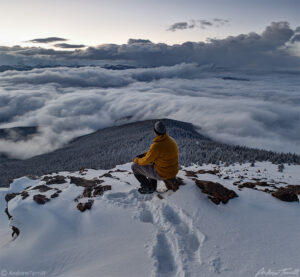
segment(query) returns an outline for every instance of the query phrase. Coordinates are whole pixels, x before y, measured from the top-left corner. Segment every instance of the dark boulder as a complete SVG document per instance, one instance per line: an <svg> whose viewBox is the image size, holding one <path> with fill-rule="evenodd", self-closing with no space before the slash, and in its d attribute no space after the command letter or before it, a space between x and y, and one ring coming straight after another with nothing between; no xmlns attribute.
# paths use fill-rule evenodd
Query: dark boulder
<svg viewBox="0 0 300 277"><path fill-rule="evenodd" d="M21 192L21 195L23 200L27 198L29 195L29 193L28 192L24 190L24 191Z"/></svg>
<svg viewBox="0 0 300 277"><path fill-rule="evenodd" d="M84 203L78 203L77 208L79 211L83 212L88 209L89 210L90 210L93 204L94 200L88 200L88 202Z"/></svg>
<svg viewBox="0 0 300 277"><path fill-rule="evenodd" d="M275 188L277 187L272 184L270 184L265 181L258 181L254 182L246 182L238 185L238 188L241 189L246 187L247 188L256 189L256 186L263 187L271 187ZM267 192L271 192L273 191L266 188L264 191Z"/></svg>
<svg viewBox="0 0 300 277"><path fill-rule="evenodd" d="M15 197L21 193L9 193L5 195L5 199L7 203L8 202Z"/></svg>
<svg viewBox="0 0 300 277"><path fill-rule="evenodd" d="M49 197L54 198L55 198L59 196L59 194L60 193L56 192L54 193Z"/></svg>
<svg viewBox="0 0 300 277"><path fill-rule="evenodd" d="M288 185L287 188L291 190L296 194L300 195L300 185Z"/></svg>
<svg viewBox="0 0 300 277"><path fill-rule="evenodd" d="M46 185L39 185L34 187L30 190L39 190L41 192L45 192L52 189L53 188L51 188Z"/></svg>
<svg viewBox="0 0 300 277"><path fill-rule="evenodd" d="M83 195L81 196L86 197L91 197L93 189L93 187L89 186L88 186L84 188Z"/></svg>
<svg viewBox="0 0 300 277"><path fill-rule="evenodd" d="M73 184L74 184L78 186L86 187L90 186L93 187L105 181L97 179L89 180L83 178L71 176L69 176L70 180L70 183Z"/></svg>
<svg viewBox="0 0 300 277"><path fill-rule="evenodd" d="M212 170L205 170L201 169L196 172L199 174L209 174L216 175L220 173L219 170L216 169Z"/></svg>
<svg viewBox="0 0 300 277"><path fill-rule="evenodd" d="M34 195L33 198L34 201L39 204L44 204L49 201L51 200L44 195L38 194L36 195Z"/></svg>
<svg viewBox="0 0 300 277"><path fill-rule="evenodd" d="M110 172L113 172L111 171L108 172L103 174L104 175L99 176L99 178L105 177L112 178L113 178L113 177Z"/></svg>
<svg viewBox="0 0 300 277"><path fill-rule="evenodd" d="M225 205L229 200L238 196L235 192L235 191L228 189L220 184L215 182L200 180L196 179L195 181L196 185L200 188L202 192L209 195L209 198L213 203L218 204L221 202Z"/></svg>
<svg viewBox="0 0 300 277"><path fill-rule="evenodd" d="M290 202L299 202L298 196L297 195L293 190L293 189L287 187L285 188L280 188L276 191L272 193L272 197L273 196L283 201Z"/></svg>
<svg viewBox="0 0 300 277"><path fill-rule="evenodd" d="M47 186L48 185L57 184L62 184L66 182L66 180L64 176L58 175L54 175L56 176L45 176L42 180L42 181L46 181Z"/></svg>
<svg viewBox="0 0 300 277"><path fill-rule="evenodd" d="M103 187L102 185L103 191L107 191L112 189L111 185L104 185Z"/></svg>
<svg viewBox="0 0 300 277"><path fill-rule="evenodd" d="M184 183L182 178L178 177L172 179L168 179L164 180L164 182L168 190L170 190L177 191L181 185L185 185L185 183Z"/></svg>
<svg viewBox="0 0 300 277"><path fill-rule="evenodd" d="M5 212L7 215L9 220L10 218L11 220L12 216L9 212L8 209L8 207L5 208Z"/></svg>
<svg viewBox="0 0 300 277"><path fill-rule="evenodd" d="M17 227L13 226L12 227L12 232L13 230L12 235L13 239L15 235L17 237L18 237L20 233L19 229Z"/></svg>
<svg viewBox="0 0 300 277"><path fill-rule="evenodd" d="M186 176L189 177L195 177L196 179L197 175L197 172L196 171L192 171L184 170L186 172Z"/></svg>
<svg viewBox="0 0 300 277"><path fill-rule="evenodd" d="M212 170L207 170L201 169L197 171L195 171L183 170L186 172L186 176L189 177L197 177L197 174L209 174L216 175L220 173L219 170L216 169Z"/></svg>

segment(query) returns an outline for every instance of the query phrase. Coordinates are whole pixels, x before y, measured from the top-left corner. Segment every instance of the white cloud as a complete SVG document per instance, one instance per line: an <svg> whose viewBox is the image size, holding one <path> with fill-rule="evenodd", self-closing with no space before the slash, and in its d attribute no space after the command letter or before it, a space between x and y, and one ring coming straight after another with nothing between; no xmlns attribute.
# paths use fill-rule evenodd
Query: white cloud
<svg viewBox="0 0 300 277"><path fill-rule="evenodd" d="M12 142L0 140L0 151L15 157L29 157L56 149L77 136L89 133L98 129L114 125L121 119L131 117L126 122L165 117L194 123L202 128L202 132L219 141L281 151L288 151L300 153L300 109L299 80L298 75L282 73L261 75L245 71L217 71L191 64L179 64L171 67L143 68L116 71L93 67L71 68L54 68L36 69L29 71L7 71L0 74L0 111L1 127L30 126L40 126L40 134L26 141ZM223 75L250 79L250 81L222 80Z"/></svg>

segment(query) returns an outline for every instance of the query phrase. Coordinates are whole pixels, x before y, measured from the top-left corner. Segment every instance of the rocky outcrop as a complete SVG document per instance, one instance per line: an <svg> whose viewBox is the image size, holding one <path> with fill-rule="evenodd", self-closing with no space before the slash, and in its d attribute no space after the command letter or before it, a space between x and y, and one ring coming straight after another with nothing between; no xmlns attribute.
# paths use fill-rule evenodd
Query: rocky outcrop
<svg viewBox="0 0 300 277"><path fill-rule="evenodd" d="M90 186L92 185L85 187L81 196L80 194L76 199L75 197L75 201L77 201L81 198L88 198L95 197L103 195L104 192L108 190L111 190L111 186L109 185L103 185L105 186L100 185Z"/></svg>
<svg viewBox="0 0 300 277"><path fill-rule="evenodd" d="M59 194L60 193L56 192L54 193L49 197L54 198L55 198L59 196Z"/></svg>
<svg viewBox="0 0 300 277"><path fill-rule="evenodd" d="M46 185L39 185L37 186L36 186L30 189L33 190L39 190L39 192L45 192L53 189L51 188Z"/></svg>
<svg viewBox="0 0 300 277"><path fill-rule="evenodd" d="M297 194L300 194L300 190L299 188L300 186L295 186L289 185L289 186L282 188L282 187L280 188L276 191L272 193L272 197L273 196L283 201L290 202L299 202L299 200Z"/></svg>
<svg viewBox="0 0 300 277"><path fill-rule="evenodd" d="M102 175L98 177L100 178L104 177L113 178L112 174L109 172L105 173Z"/></svg>
<svg viewBox="0 0 300 277"><path fill-rule="evenodd" d="M69 176L71 185L72 184L76 184L75 185L84 187L83 193L75 198L74 201L77 202L81 199L84 198L90 198L99 196L103 195L104 191L111 190L111 186L109 185L100 185L105 181L96 178L89 180L79 177ZM94 200L90 199L85 203L78 203L76 208L82 212L86 210L87 209L91 209Z"/></svg>
<svg viewBox="0 0 300 277"><path fill-rule="evenodd" d="M8 206L6 206L5 211L5 213L7 214L9 221L12 217L13 216L9 213L8 209Z"/></svg>
<svg viewBox="0 0 300 277"><path fill-rule="evenodd" d="M45 181L47 185L58 184L62 184L66 182L66 180L65 176L57 175L53 176L46 176L41 180L44 181Z"/></svg>
<svg viewBox="0 0 300 277"><path fill-rule="evenodd" d="M221 202L225 205L229 200L238 196L235 192L235 191L228 189L220 184L214 182L201 180L195 179L195 181L196 185L200 188L202 192L209 195L208 197L213 203L218 204Z"/></svg>
<svg viewBox="0 0 300 277"><path fill-rule="evenodd" d="M111 170L106 173L102 174L104 175L99 176L99 178L105 177L114 179L121 180L117 177L112 175L111 173L116 172L126 172L126 170L117 169L115 170Z"/></svg>
<svg viewBox="0 0 300 277"><path fill-rule="evenodd" d="M285 188L287 188L292 191L296 194L300 195L300 185L289 185Z"/></svg>
<svg viewBox="0 0 300 277"><path fill-rule="evenodd" d="M255 182L247 182L240 184L238 184L238 188L241 189L245 187L248 188L255 188L256 186L263 187L269 187L278 188L272 184L270 184L265 181L257 181ZM233 184L236 185L236 183Z"/></svg>
<svg viewBox="0 0 300 277"><path fill-rule="evenodd" d="M220 173L220 171L216 169L212 170L207 170L201 169L197 171L195 171L183 170L186 172L186 176L188 177L192 177L197 178L197 174L211 174L216 175Z"/></svg>
<svg viewBox="0 0 300 277"><path fill-rule="evenodd" d="M184 183L182 178L178 177L176 177L176 178L164 180L164 182L168 190L170 190L177 191L181 185L185 185L185 183Z"/></svg>
<svg viewBox="0 0 300 277"><path fill-rule="evenodd" d="M71 185L72 184L74 184L78 186L87 187L93 187L104 182L103 180L95 179L90 180L78 177L70 176L69 176Z"/></svg>
<svg viewBox="0 0 300 277"><path fill-rule="evenodd" d="M8 193L7 195L6 193L5 200L7 202L8 202L15 197L21 193Z"/></svg>
<svg viewBox="0 0 300 277"><path fill-rule="evenodd" d="M233 185L237 185L240 190L245 187L250 189L259 190L270 194L278 199L282 201L291 202L299 202L299 199L297 195L300 195L300 185L289 185L285 187L279 187L279 188L275 185L271 183L267 183L266 181L260 181L262 180L256 178L252 178L252 180L256 180L256 182L248 182L242 183L238 182L234 182ZM264 187L264 189L259 189L256 187ZM280 182L283 183L285 182Z"/></svg>
<svg viewBox="0 0 300 277"><path fill-rule="evenodd" d="M25 190L21 192L21 195L23 200L26 199L29 195L28 191Z"/></svg>
<svg viewBox="0 0 300 277"><path fill-rule="evenodd" d="M111 190L111 186L110 185L106 185L102 186L100 185L96 187L95 187L93 191L93 195L92 193L93 197L94 197L98 196L103 195L104 192L108 190Z"/></svg>
<svg viewBox="0 0 300 277"><path fill-rule="evenodd" d="M90 210L93 204L94 200L89 199L88 202L82 203L78 203L77 208L79 211L83 212L88 209L89 210Z"/></svg>
<svg viewBox="0 0 300 277"><path fill-rule="evenodd" d="M29 197L28 192L24 193L24 191L21 193L10 193L6 194L5 199L7 203L6 204L5 212L8 217L9 220L12 220L13 218L13 216L9 213L8 206L8 202L16 196L21 194L22 195L22 199L25 199L28 195ZM20 233L19 229L17 227L13 226L11 226L13 232L12 233L12 237L17 237Z"/></svg>
<svg viewBox="0 0 300 277"><path fill-rule="evenodd" d="M47 196L40 194L36 194L38 195L34 195L33 198L34 201L39 204L43 204L42 205L49 201L50 201L50 199L46 197Z"/></svg>
<svg viewBox="0 0 300 277"><path fill-rule="evenodd" d="M27 198L29 195L29 194L25 189L24 191L17 193L10 193L6 194L5 198L6 202L8 202L12 199L18 195L21 195L23 200Z"/></svg>
<svg viewBox="0 0 300 277"><path fill-rule="evenodd" d="M12 237L16 236L17 238L19 236L20 232L20 231L17 227L13 226L12 225L12 229L13 233L12 231Z"/></svg>

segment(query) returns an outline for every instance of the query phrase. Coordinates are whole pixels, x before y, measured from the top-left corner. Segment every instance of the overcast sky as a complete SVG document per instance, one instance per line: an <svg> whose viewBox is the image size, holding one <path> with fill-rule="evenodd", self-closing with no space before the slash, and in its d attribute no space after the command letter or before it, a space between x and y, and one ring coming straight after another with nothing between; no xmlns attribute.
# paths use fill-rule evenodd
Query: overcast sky
<svg viewBox="0 0 300 277"><path fill-rule="evenodd" d="M208 1L200 0L88 0L28 0L24 1L14 0L0 0L0 7L1 14L0 21L0 45L10 46L14 45L31 46L27 41L37 38L48 37L58 37L67 38L69 43L75 44L96 45L107 43L114 43L119 44L126 43L129 38L148 39L155 43L162 42L169 44L182 43L186 41L204 41L208 38L224 38L230 35L237 35L241 33L260 32L272 21L288 21L292 28L299 26L300 22L299 12L300 8L300 0L212 0Z"/></svg>

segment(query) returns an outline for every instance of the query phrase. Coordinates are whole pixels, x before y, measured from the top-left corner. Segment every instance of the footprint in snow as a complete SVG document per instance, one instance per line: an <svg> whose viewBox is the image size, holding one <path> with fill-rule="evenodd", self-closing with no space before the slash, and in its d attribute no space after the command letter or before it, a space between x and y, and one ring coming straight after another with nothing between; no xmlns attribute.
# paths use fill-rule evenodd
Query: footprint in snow
<svg viewBox="0 0 300 277"><path fill-rule="evenodd" d="M176 266L170 243L164 233L158 233L155 238L156 242L154 247L153 248L152 253L152 257L154 261L155 268L154 272L154 276L172 276L172 273L176 272L177 267Z"/></svg>
<svg viewBox="0 0 300 277"><path fill-rule="evenodd" d="M152 199L153 197L153 195L148 195L150 194L144 195L139 193L137 189L133 189L128 192L115 192L107 193L105 198L110 202L119 206L123 206L125 207L132 206L136 206L138 201L148 201Z"/></svg>

